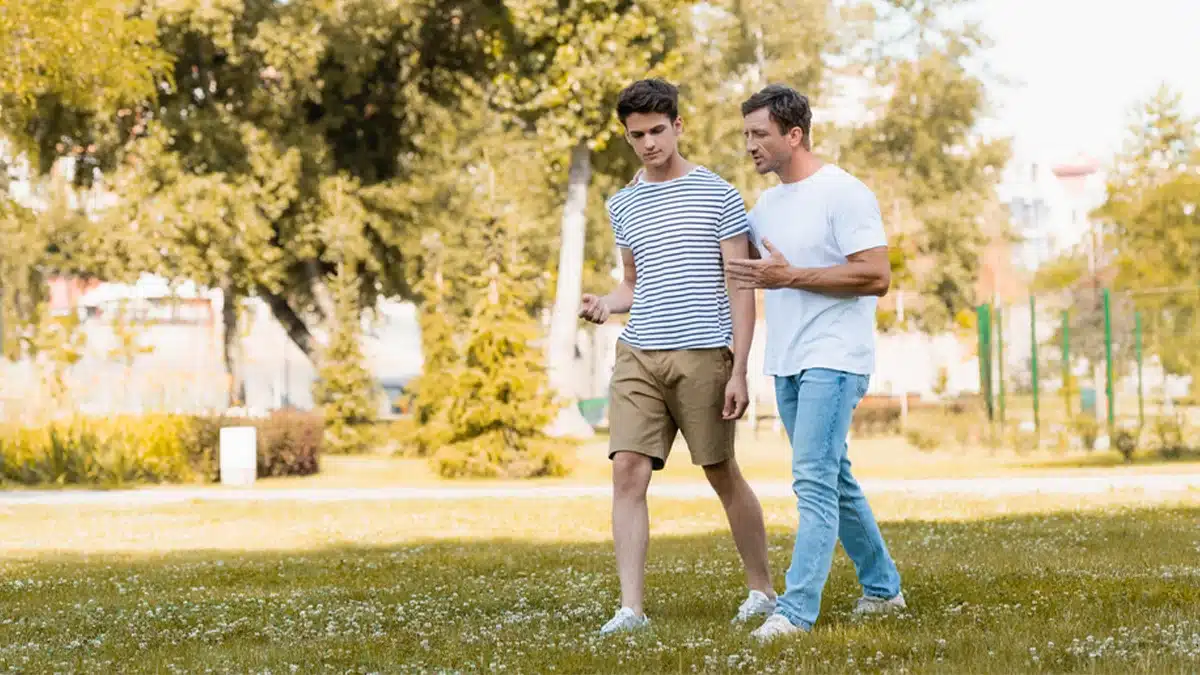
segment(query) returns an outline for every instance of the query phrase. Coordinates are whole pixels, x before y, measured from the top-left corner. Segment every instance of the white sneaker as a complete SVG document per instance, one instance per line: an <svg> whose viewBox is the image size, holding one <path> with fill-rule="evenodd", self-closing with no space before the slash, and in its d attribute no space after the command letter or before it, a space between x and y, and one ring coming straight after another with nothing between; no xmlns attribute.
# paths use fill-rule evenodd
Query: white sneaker
<svg viewBox="0 0 1200 675"><path fill-rule="evenodd" d="M906 603L902 593L901 593L890 599L865 596L858 600L852 614L858 616L875 615L896 613L906 609Z"/></svg>
<svg viewBox="0 0 1200 675"><path fill-rule="evenodd" d="M748 596L738 608L736 616L730 622L735 624L742 623L754 618L771 616L776 608L776 600L757 590L750 590Z"/></svg>
<svg viewBox="0 0 1200 675"><path fill-rule="evenodd" d="M620 631L629 631L636 630L648 627L650 620L644 615L640 616L636 615L632 609L627 607L622 607L600 630L600 634L605 635L614 633Z"/></svg>
<svg viewBox="0 0 1200 675"><path fill-rule="evenodd" d="M775 613L770 616L760 627L752 632L751 636L761 642L765 642L782 637L806 632L804 629L794 624L787 618L781 614Z"/></svg>

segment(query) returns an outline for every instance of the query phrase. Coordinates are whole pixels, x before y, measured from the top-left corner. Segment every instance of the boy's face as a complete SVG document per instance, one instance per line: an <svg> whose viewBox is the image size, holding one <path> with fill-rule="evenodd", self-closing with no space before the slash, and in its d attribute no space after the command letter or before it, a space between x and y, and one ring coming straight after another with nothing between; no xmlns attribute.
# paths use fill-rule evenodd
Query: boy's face
<svg viewBox="0 0 1200 675"><path fill-rule="evenodd" d="M645 167L650 168L660 167L666 164L676 152L678 140L682 130L682 120L677 118L673 121L664 113L633 113L625 119L626 138L637 154Z"/></svg>

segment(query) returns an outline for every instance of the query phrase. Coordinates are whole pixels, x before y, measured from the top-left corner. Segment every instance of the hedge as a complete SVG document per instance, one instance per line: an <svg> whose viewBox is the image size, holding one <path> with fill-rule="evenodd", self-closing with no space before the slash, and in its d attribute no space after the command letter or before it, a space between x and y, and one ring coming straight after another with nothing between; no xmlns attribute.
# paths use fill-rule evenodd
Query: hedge
<svg viewBox="0 0 1200 675"><path fill-rule="evenodd" d="M156 414L140 416L74 417L31 428L0 424L0 482L32 486L65 485L115 486L142 483L202 483L219 481L218 456L220 428L227 426L254 425L258 430L258 477L306 475L318 472L323 429L320 416L289 411L273 413L269 418L252 419Z"/></svg>

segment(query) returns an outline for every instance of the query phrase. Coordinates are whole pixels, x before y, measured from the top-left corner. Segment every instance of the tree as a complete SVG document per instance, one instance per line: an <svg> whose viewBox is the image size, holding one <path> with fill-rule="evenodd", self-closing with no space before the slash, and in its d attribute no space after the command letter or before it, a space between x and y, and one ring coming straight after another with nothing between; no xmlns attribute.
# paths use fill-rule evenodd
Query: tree
<svg viewBox="0 0 1200 675"><path fill-rule="evenodd" d="M358 287L353 261L341 265L333 287L336 314L337 320L318 374L319 379L315 386L314 397L324 415L326 445L332 452L341 454L362 453L369 449L370 437L368 430L377 417L376 399L377 385L371 374L364 366L364 356L361 346L361 313L358 302L362 290Z"/></svg>
<svg viewBox="0 0 1200 675"><path fill-rule="evenodd" d="M103 165L114 168L113 182L123 201L108 219L112 239L122 242L126 270L153 271L173 279L188 279L225 291L226 361L236 400L236 358L229 353L235 342L237 301L252 294L261 297L295 344L318 366L339 320L331 287L344 253L354 254L362 307L372 307L380 296L414 297L409 274L420 251L415 231L421 222L404 201L407 181L423 178L410 174L428 108L452 104L472 79L488 79L490 34L501 29L496 10L467 11L473 3L414 0L385 4L363 0L341 3L281 3L270 0L188 0L165 2L146 0L142 11L156 20L160 44L175 56L173 86L162 85L151 104L113 113L87 129ZM355 221L350 229L341 228L348 213Z"/></svg>
<svg viewBox="0 0 1200 675"><path fill-rule="evenodd" d="M18 152L28 152L44 172L61 152L54 152L65 123L75 122L85 113L143 99L153 93L157 79L169 66L169 57L157 48L154 22L137 14L129 14L126 0L7 0L0 7L0 129L15 142Z"/></svg>
<svg viewBox="0 0 1200 675"><path fill-rule="evenodd" d="M1180 95L1164 87L1132 110L1127 146L1117 158L1108 178L1106 202L1092 215L1105 225L1107 247L1114 268L1116 288L1126 290L1146 318L1147 346L1159 355L1167 372L1200 379L1200 358L1197 354L1195 334L1200 325L1200 121L1184 113Z"/></svg>
<svg viewBox="0 0 1200 675"><path fill-rule="evenodd" d="M863 4L864 17L874 27L868 38L848 52L850 61L874 86L866 101L871 120L839 132L837 160L861 177L876 191L885 220L890 223L894 286L915 288L925 301L911 311L919 328L932 333L968 320L974 303L982 249L990 239L1008 236L1007 227L996 208L995 187L1010 153L1008 139L985 139L975 128L986 103L984 82L972 64L988 41L977 26L969 23L960 27L951 23L962 0L943 0L933 3L910 0L884 0Z"/></svg>
<svg viewBox="0 0 1200 675"><path fill-rule="evenodd" d="M85 268L84 252L96 235L74 209L63 208L65 187L59 182L51 186L56 217L46 219L10 199L8 163L23 154L30 162L36 183L65 154L82 161L88 154L88 146L68 142L94 111L142 99L153 93L156 79L169 67L169 57L156 47L153 21L126 12L127 3L120 0L8 0L0 5L0 136L9 142L0 144L0 228L7 249L0 255L0 349L7 358L19 358L22 352L20 334L37 329L47 275L65 268ZM74 173L85 175L86 161Z"/></svg>
<svg viewBox="0 0 1200 675"><path fill-rule="evenodd" d="M622 88L666 65L674 42L669 17L673 10L682 11L691 4L683 2L653 3L642 0L606 0L592 1L510 0L506 5L513 30L512 45L502 73L497 78L496 106L522 125L534 129L546 146L545 156L566 165L567 179L562 215L558 264L548 350L550 381L556 391L571 392L578 319L578 304L582 289L589 189L594 171L594 155L622 132L613 112L616 96Z"/></svg>

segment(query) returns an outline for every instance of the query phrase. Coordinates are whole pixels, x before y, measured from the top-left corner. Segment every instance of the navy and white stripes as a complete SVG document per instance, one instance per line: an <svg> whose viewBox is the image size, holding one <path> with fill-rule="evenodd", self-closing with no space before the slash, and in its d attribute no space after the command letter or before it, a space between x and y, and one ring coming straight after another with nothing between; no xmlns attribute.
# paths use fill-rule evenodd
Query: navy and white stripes
<svg viewBox="0 0 1200 675"><path fill-rule="evenodd" d="M639 182L618 192L606 202L617 245L632 250L637 276L630 318L620 339L632 346L644 350L671 350L717 348L732 344L732 321L719 242L749 232L744 202L736 189L708 169L699 166L680 178L660 183Z"/></svg>

